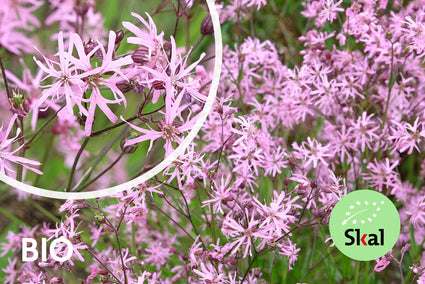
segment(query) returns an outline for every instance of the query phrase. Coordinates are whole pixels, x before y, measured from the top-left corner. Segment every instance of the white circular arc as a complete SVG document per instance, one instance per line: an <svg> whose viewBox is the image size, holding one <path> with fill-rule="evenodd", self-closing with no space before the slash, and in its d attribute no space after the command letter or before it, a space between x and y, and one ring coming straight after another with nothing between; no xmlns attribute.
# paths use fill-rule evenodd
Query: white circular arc
<svg viewBox="0 0 425 284"><path fill-rule="evenodd" d="M215 44L215 62L213 74L213 78L210 89L209 94L204 107L200 114L199 118L192 129L182 143L165 159L151 170L134 179L119 185L94 191L84 192L64 192L42 189L19 181L0 173L0 180L13 187L28 193L44 197L67 200L74 199L90 199L108 196L127 190L137 186L158 174L175 160L178 156L182 154L193 140L204 123L212 107L215 100L218 88L222 65L222 38L219 17L213 0L206 0L209 9L213 24Z"/></svg>

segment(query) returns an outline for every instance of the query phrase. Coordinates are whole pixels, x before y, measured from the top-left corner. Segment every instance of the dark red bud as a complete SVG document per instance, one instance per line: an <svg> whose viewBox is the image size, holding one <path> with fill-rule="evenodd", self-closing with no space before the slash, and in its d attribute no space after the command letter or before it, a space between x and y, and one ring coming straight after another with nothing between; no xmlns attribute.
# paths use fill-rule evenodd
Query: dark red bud
<svg viewBox="0 0 425 284"><path fill-rule="evenodd" d="M203 20L201 24L201 34L204 35L204 36L213 34L214 30L212 19L210 15L207 15Z"/></svg>

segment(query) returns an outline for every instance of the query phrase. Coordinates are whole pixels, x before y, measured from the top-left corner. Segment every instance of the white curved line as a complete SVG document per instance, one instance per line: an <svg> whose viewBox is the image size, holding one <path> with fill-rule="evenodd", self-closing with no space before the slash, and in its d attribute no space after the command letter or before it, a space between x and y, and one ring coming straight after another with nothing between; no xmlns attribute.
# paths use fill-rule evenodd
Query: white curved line
<svg viewBox="0 0 425 284"><path fill-rule="evenodd" d="M200 114L197 122L184 140L171 154L160 163L152 169L144 174L134 179L119 185L95 191L85 192L63 192L44 189L32 186L16 180L0 173L0 180L13 187L28 193L44 197L68 200L69 199L90 199L112 195L135 187L153 177L159 173L181 155L193 140L204 123L212 107L216 97L222 68L222 55L223 51L222 42L222 37L219 16L213 0L206 0L213 23L215 44L215 62L213 74L213 78L210 89L209 94L204 107Z"/></svg>

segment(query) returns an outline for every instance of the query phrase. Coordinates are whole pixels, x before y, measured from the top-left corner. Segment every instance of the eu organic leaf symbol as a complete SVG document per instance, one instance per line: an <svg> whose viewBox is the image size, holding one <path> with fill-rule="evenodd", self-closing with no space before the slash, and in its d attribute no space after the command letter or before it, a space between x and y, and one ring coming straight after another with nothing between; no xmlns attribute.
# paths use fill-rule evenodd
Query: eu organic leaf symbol
<svg viewBox="0 0 425 284"><path fill-rule="evenodd" d="M379 204L376 202L360 201L356 201L355 203L349 206L347 211L345 214L345 218L342 223L342 227L350 223L354 225L359 223L364 224L367 222L372 222L378 216L377 214L381 211L381 207L384 202L382 200Z"/></svg>

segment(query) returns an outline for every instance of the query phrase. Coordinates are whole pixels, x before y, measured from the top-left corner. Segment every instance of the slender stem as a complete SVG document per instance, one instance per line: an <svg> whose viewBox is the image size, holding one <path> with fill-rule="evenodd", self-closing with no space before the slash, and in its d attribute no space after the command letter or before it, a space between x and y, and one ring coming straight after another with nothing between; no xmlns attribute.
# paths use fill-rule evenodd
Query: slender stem
<svg viewBox="0 0 425 284"><path fill-rule="evenodd" d="M2 74L5 87L8 98L9 99L13 99L13 96L11 92L10 91L8 84L5 70L2 57L0 54L0 66ZM2 47L1 45L0 48Z"/></svg>
<svg viewBox="0 0 425 284"><path fill-rule="evenodd" d="M32 135L30 139L26 142L25 143L25 147L30 145L43 130L57 117L58 112L62 110L65 106L63 106L57 111L56 111L55 115L48 119L41 127L37 132Z"/></svg>
<svg viewBox="0 0 425 284"><path fill-rule="evenodd" d="M134 222L131 223L132 229L131 227L132 233L132 252L134 256L135 254L136 258L138 254L137 250L136 235L136 226Z"/></svg>
<svg viewBox="0 0 425 284"><path fill-rule="evenodd" d="M175 38L177 33L179 23L180 15L180 1L176 1L178 2L177 11L174 7L174 10L176 14L176 19L175 26L173 34L173 38Z"/></svg>
<svg viewBox="0 0 425 284"><path fill-rule="evenodd" d="M189 206L187 200L182 191L179 191L184 201L186 207L186 211L188 216L187 217L190 222L191 223L193 228L195 232L199 237L200 240L204 248L206 249L206 247L193 221L192 216L190 212Z"/></svg>
<svg viewBox="0 0 425 284"><path fill-rule="evenodd" d="M181 225L165 212L156 205L155 203L151 202L150 205L155 208L159 211L171 221L176 225L184 232L194 241L195 241L195 239L194 237L190 235L190 233L185 230Z"/></svg>
<svg viewBox="0 0 425 284"><path fill-rule="evenodd" d="M17 127L21 129L18 140L19 140L20 145L21 149L20 148L19 155L20 157L24 157L25 155L26 148L24 142L25 137L24 132L24 124L23 119L22 117L18 117L17 122ZM17 169L17 175L16 179L19 181L22 181L23 179L23 166L22 164L18 164Z"/></svg>
<svg viewBox="0 0 425 284"><path fill-rule="evenodd" d="M124 125L128 122L135 121L133 120L137 119L137 116L133 116L125 121L120 122L112 126L111 126L99 131L93 132L90 135L90 137L95 137L105 133L108 131L109 131Z"/></svg>
<svg viewBox="0 0 425 284"><path fill-rule="evenodd" d="M56 223L60 223L62 221L59 218L54 215L49 211L42 206L37 202L32 199L28 199L30 204L33 206L47 217L51 220Z"/></svg>
<svg viewBox="0 0 425 284"><path fill-rule="evenodd" d="M116 137L105 146L100 153L97 158L92 165L86 172L80 180L72 189L72 191L74 191L78 189L81 185L89 179L92 173L96 167L101 161L104 157L119 139L123 137L127 130L128 130L129 126L125 126Z"/></svg>
<svg viewBox="0 0 425 284"><path fill-rule="evenodd" d="M127 211L128 207L128 205L124 207L124 210L120 218L116 227L113 224L100 208L99 203L96 209L105 219L105 224L109 226L114 232L115 238L117 242L117 246L118 248L121 261L122 268L125 280L124 284L128 284L128 280L126 272L126 268L122 252L121 245L119 237L119 231L125 215Z"/></svg>
<svg viewBox="0 0 425 284"><path fill-rule="evenodd" d="M355 272L354 283L357 284L359 279L360 265L360 261L356 261L355 264Z"/></svg>
<svg viewBox="0 0 425 284"><path fill-rule="evenodd" d="M190 41L191 43L190 36L190 16L186 15L185 19L186 21L185 26L185 30L186 46L186 50L189 50L190 46Z"/></svg>
<svg viewBox="0 0 425 284"><path fill-rule="evenodd" d="M90 137L86 137L83 142L74 160L73 167L72 165L71 172L69 177L68 184L66 190L68 192L70 192L73 181L74 175L80 158L90 139Z"/></svg>
<svg viewBox="0 0 425 284"><path fill-rule="evenodd" d="M114 167L122 158L122 157L126 154L122 152L117 159L115 159L111 165L110 165L104 170L100 173L94 178L87 183L83 185L83 186L76 189L75 191L79 191L83 190L95 182L100 178L106 173Z"/></svg>
<svg viewBox="0 0 425 284"><path fill-rule="evenodd" d="M386 104L383 118L382 123L380 128L382 131L384 127L386 122L389 105L390 100L393 87L395 82L397 78L393 73L394 69L394 45L392 42L391 47L391 54L390 79L388 91Z"/></svg>
<svg viewBox="0 0 425 284"><path fill-rule="evenodd" d="M118 283L122 283L116 275L115 277L115 275L101 260L96 256L94 252L92 252L90 248L86 250L88 251L87 252L102 266L108 271L108 273L118 281Z"/></svg>
<svg viewBox="0 0 425 284"><path fill-rule="evenodd" d="M116 229L114 229L114 233L117 243L120 255L122 265L123 275L124 273L125 283L127 284L128 282L126 270L126 266L125 265L121 247L121 245L119 237L119 230L126 212L128 206L126 206L124 211L119 221L118 225ZM112 224L112 223L106 218L109 222L111 226ZM110 227L114 228L113 226Z"/></svg>
<svg viewBox="0 0 425 284"><path fill-rule="evenodd" d="M201 36L195 44L189 51L187 55L188 58L191 54L199 45L203 40L205 37L205 35L201 35Z"/></svg>
<svg viewBox="0 0 425 284"><path fill-rule="evenodd" d="M150 112L146 113L140 113L141 116L147 116L155 113L163 109L164 107L165 109L165 104L160 107Z"/></svg>
<svg viewBox="0 0 425 284"><path fill-rule="evenodd" d="M245 283L244 282L253 264L257 258L258 256L258 254L255 254L248 266L248 267L242 279L241 283Z"/></svg>
<svg viewBox="0 0 425 284"><path fill-rule="evenodd" d="M330 256L333 251L333 250L327 254L317 261L314 265L310 266L309 267L307 271L303 276L299 282L303 282L303 281L308 274L310 272L316 267L320 264L324 262L322 261L327 258L329 256Z"/></svg>

